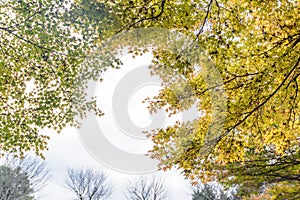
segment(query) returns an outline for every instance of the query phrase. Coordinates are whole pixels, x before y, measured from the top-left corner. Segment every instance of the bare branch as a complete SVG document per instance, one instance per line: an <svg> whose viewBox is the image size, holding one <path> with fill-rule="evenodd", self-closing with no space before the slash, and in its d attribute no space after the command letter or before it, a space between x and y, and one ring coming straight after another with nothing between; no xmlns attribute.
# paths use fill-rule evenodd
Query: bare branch
<svg viewBox="0 0 300 200"><path fill-rule="evenodd" d="M112 194L112 187L106 182L107 178L107 176L104 172L91 169L92 168L86 168L76 169L70 168L67 172L66 187L76 195L78 200L94 200L105 199L111 196Z"/></svg>
<svg viewBox="0 0 300 200"><path fill-rule="evenodd" d="M126 199L131 200L164 200L169 199L170 195L168 191L166 190L163 179L158 179L158 178L154 176L150 177L152 178L145 177L141 177L136 183L129 182L127 190L127 194L125 195Z"/></svg>

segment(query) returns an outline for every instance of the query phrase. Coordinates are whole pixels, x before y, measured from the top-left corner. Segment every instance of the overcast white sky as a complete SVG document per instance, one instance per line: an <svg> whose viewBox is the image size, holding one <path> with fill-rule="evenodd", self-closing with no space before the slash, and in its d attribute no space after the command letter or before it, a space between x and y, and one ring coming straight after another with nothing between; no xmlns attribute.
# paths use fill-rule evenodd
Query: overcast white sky
<svg viewBox="0 0 300 200"><path fill-rule="evenodd" d="M64 200L73 199L74 195L63 187L67 167L79 167L85 166L102 169L108 174L109 180L112 184L114 188L114 192L111 200L120 200L125 199L123 195L124 194L126 185L128 180L134 180L140 177L137 175L130 175L117 172L106 167L95 161L89 153L82 146L75 129L68 128L59 135L51 134L52 136L50 144L50 151L46 153L47 162L51 172L52 176L44 190L42 192L45 196L41 199L46 200ZM181 200L190 199L189 196L190 189L189 185L178 172L174 170L167 172L159 172L158 174L165 178L165 182L166 186L171 193L174 200Z"/></svg>
<svg viewBox="0 0 300 200"><path fill-rule="evenodd" d="M114 188L114 192L111 199L114 200L120 200L124 199L125 189L128 180L137 179L140 175L131 175L115 171L97 162L86 150L81 143L79 135L75 128L67 128L58 135L50 130L46 132L52 137L49 144L49 150L46 154L46 159L51 172L52 176L47 185L43 191L44 196L41 200L63 200L74 199L73 194L64 188L64 183L66 176L66 171L68 167L76 167L80 168L84 166L103 169L108 174L108 178ZM121 70L109 70L104 76L104 82L99 85L97 89L97 94L100 94L101 100L99 103L100 107L106 114L103 118L98 118L99 125L112 144L117 147L123 150L131 153L142 154L151 147L151 142L143 140L137 140L131 137L124 135L113 119L112 112L112 95L117 84L129 71L135 68L146 64L150 62L152 57L150 54L133 60L129 54L123 58L124 64ZM141 100L156 93L160 87L154 84L149 84L132 92L131 97L128 102L128 109L130 118L135 125L144 127L151 123L145 104L141 104ZM178 200L182 200L191 199L190 195L190 187L188 183L178 171L173 170L166 172L158 172L165 180L166 187L172 195L171 199ZM165 125L174 122L174 118L166 121Z"/></svg>

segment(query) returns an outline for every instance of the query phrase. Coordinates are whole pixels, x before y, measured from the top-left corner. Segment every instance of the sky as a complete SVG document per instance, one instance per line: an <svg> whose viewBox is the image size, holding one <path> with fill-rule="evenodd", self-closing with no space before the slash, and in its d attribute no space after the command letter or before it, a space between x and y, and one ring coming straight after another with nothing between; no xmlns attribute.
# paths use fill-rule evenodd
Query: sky
<svg viewBox="0 0 300 200"><path fill-rule="evenodd" d="M52 137L49 144L49 150L46 154L46 161L51 174L51 177L44 189L40 192L39 196L42 196L41 200L63 200L74 199L74 195L69 191L65 187L66 171L68 167L73 167L77 168L86 167L91 167L97 169L101 169L108 174L108 182L112 184L114 192L111 199L114 200L118 200L125 199L123 195L126 191L126 185L129 180L137 180L141 175L132 175L115 171L103 165L95 160L85 149L81 143L76 130L73 128L66 128L61 134L51 133ZM177 200L189 199L190 187L188 183L176 170L154 173L164 178L167 190L172 194L172 199Z"/></svg>
<svg viewBox="0 0 300 200"><path fill-rule="evenodd" d="M175 116L171 119L166 118L164 113L152 118L147 109L147 104L141 102L145 97L155 95L160 88L158 80L149 78L144 71L139 69L146 68L150 63L152 58L152 54L145 54L144 56L133 59L131 55L125 55L121 58L124 64L122 68L118 70L108 70L103 76L104 81L97 85L94 95L98 98L97 103L105 115L96 119L99 127L94 130L99 130L103 136L115 147L128 155L137 155L141 156L151 149L152 144L150 140L145 138L139 131L155 127L157 125L164 127L173 123L181 117L180 115ZM130 168L132 164L143 166L143 161L139 163L134 160L130 160L130 156L115 155L109 150L101 147L105 146L101 141L95 142L98 151L105 152L108 158L117 159L117 164L112 165L107 162L92 149L88 147L94 145L86 142L82 136L85 132L76 130L75 128L67 127L59 135L51 130L42 130L51 137L49 144L49 151L45 152L46 161L50 170L51 177L46 186L40 193L39 199L46 200L63 200L74 199L75 196L65 187L66 173L68 167L78 168L87 167L91 167L95 169L100 169L107 173L108 177L108 181L113 187L113 191L112 200L125 200L126 186L129 180L136 180L143 175L143 168L139 168L136 172ZM165 186L171 195L171 199L177 200L190 199L191 188L189 184L179 172L174 169L170 171L151 173L147 175L155 174L162 177L165 181ZM145 156L145 164L149 158ZM129 123L124 125L124 121Z"/></svg>

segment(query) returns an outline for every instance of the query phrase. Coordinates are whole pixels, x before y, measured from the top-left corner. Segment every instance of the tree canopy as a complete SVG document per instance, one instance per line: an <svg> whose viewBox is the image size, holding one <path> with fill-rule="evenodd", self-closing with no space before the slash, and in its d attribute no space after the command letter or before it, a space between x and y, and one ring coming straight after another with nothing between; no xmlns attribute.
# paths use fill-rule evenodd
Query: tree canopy
<svg viewBox="0 0 300 200"><path fill-rule="evenodd" d="M167 66L181 73L192 90L192 94L182 97L168 88L177 88L168 82L156 97L150 99L152 111L167 107L167 112L173 114L188 108L190 104L182 104L183 100L189 101L189 97L199 99L198 109L205 114L194 121L187 123L179 123L171 127L157 131L152 137L155 145L150 152L152 157L160 160L160 168L165 170L176 166L192 181L198 178L208 181L215 178L230 185L238 184L242 191L256 191L260 185L267 184L267 189L274 198L285 198L299 195L299 144L300 140L299 89L298 83L300 74L300 6L297 0L282 1L212 0L181 1L177 0L154 0L82 1L34 0L30 1L1 1L0 6L0 68L1 72L0 83L0 138L1 150L22 152L33 149L38 154L47 147L48 136L37 132L42 128L48 127L59 130L68 125L78 126L75 120L76 116L84 117L87 110L93 110L101 116L101 111L96 108L95 101L86 98L81 87L73 87L87 82L78 82L77 75L82 74L89 79L97 78L103 69L86 69L79 66L97 44L112 35L136 28L160 27L182 33L194 39L195 44L205 49L223 79L223 83L217 83L210 88L203 74L209 75L210 71L197 72L191 67L192 63L186 55L181 57L179 52L171 52L166 49L158 47L152 51L155 58L152 67L153 73L163 77L169 75L155 70L161 66ZM226 116L226 120L215 115L211 95L220 89L224 89L226 98L226 109L222 109L219 115ZM26 91L26 85L31 82L35 85L33 91ZM139 45L129 41L125 44L133 48ZM220 124L222 128L212 129L212 124ZM102 66L110 66L109 61Z"/></svg>
<svg viewBox="0 0 300 200"><path fill-rule="evenodd" d="M31 191L29 180L26 174L22 172L20 172L20 169L12 169L6 166L2 165L1 167L0 165L0 195L1 193L0 199L3 200L19 200L23 199L26 200L30 200L34 198L31 196L32 190Z"/></svg>
<svg viewBox="0 0 300 200"><path fill-rule="evenodd" d="M25 182L26 180L26 185L29 189L24 190L24 192L28 193L31 197L35 197L37 199L41 197L40 192L47 184L47 182L51 176L48 168L45 161L39 157L37 157L27 154L21 159L12 154L9 154L5 155L4 163L3 167L9 168L10 170L14 171L17 177L16 181L12 179L13 182L19 181L21 182ZM17 186L16 190L20 189ZM8 191L7 189L6 192Z"/></svg>
<svg viewBox="0 0 300 200"><path fill-rule="evenodd" d="M3 151L23 153L31 149L41 156L41 151L47 149L47 142L49 138L41 129L46 128L51 128L59 131L67 125L76 126L75 116L83 117L87 110L94 110L98 114L102 113L97 109L93 100L86 98L81 87L75 87L80 84L84 85L84 82L77 83L79 74L96 77L101 70L93 71L84 69L80 64L88 57L91 50L99 39L105 36L108 29L116 24L105 5L96 1L84 1L73 4L69 1L51 0L22 0L18 1L0 1L0 74L0 146Z"/></svg>
<svg viewBox="0 0 300 200"><path fill-rule="evenodd" d="M160 160L161 169L167 169L176 166L191 180L199 177L203 180L210 180L215 178L231 184L238 184L242 187L247 187L267 183L275 198L282 198L299 195L299 160L299 140L300 136L299 105L299 87L300 63L299 1L240 1L230 0L191 1L162 0L160 1L118 1L114 6L116 15L121 17L123 24L123 30L141 27L163 27L184 33L194 38L195 42L206 50L222 77L223 83L212 88L208 88L202 76L190 68L191 63L177 55L171 54L164 50L154 52L156 60L153 65L168 66L179 70L187 78L187 82L194 88L194 96L200 99L199 109L205 112L204 116L192 123L184 123L160 130L152 137L155 144L151 156ZM213 114L210 92L220 87L224 88L226 95L226 109L223 114L227 117L222 126L219 136L206 141L212 123L219 123ZM170 113L183 110L177 96L166 87L152 102L152 107L158 107L171 106L167 109ZM188 127L192 127L192 134L182 134ZM289 191L283 185L289 185Z"/></svg>
<svg viewBox="0 0 300 200"><path fill-rule="evenodd" d="M215 182L212 182L201 185L197 185L194 189L193 187L192 200L235 200L238 198L235 198L234 193L231 191L225 191L220 184L219 184Z"/></svg>

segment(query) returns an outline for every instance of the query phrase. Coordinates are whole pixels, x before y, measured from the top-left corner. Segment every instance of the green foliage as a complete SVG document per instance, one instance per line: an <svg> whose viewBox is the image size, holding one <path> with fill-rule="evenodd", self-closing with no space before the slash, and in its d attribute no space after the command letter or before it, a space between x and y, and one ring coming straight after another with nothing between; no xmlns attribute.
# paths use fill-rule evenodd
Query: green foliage
<svg viewBox="0 0 300 200"><path fill-rule="evenodd" d="M167 43L163 42L154 49L141 42L133 40L129 31L127 40L121 43L136 55L151 50L155 57L151 70L165 81L165 87L157 96L150 100L152 112L164 107L170 115L186 109L194 102L199 102L198 109L205 114L193 122L179 124L157 131L153 137L154 145L151 156L160 160L160 169L168 169L175 166L183 170L184 175L193 181L197 178L208 181L217 178L230 185L238 184L242 191L256 191L256 187L266 183L271 196L275 198L285 198L297 194L299 183L299 156L300 120L299 115L300 39L299 29L300 25L299 2L295 0L285 1L209 0L186 1L170 0L150 0L82 1L36 0L2 1L0 5L0 74L0 142L2 151L22 152L33 149L38 154L47 148L48 135L39 133L44 127L53 128L59 131L67 125L77 126L76 117L84 117L89 110L94 110L98 115L103 114L96 108L95 101L86 97L83 89L91 79L96 79L106 67L119 65L112 52L106 53L100 68L86 60L103 40L117 33L134 28L159 27L166 28L183 33L194 39L195 47L199 46L204 48L214 63L223 82L212 83L216 74L211 66L199 73L192 67L196 59L168 49ZM171 81L172 73L161 70L161 66L166 66L180 73L185 81L178 85ZM226 91L226 109L218 107L217 97L221 94L220 87ZM34 83L34 90L28 91L26 85L30 81ZM156 40L155 36L149 28L149 41ZM193 93L185 92L187 87ZM280 177L274 179L274 173Z"/></svg>
<svg viewBox="0 0 300 200"><path fill-rule="evenodd" d="M45 134L46 128L56 129L59 133L67 125L77 126L76 116L83 117L88 110L93 110L101 116L101 111L96 108L95 101L86 97L83 89L88 81L81 81L80 75L97 77L106 66L101 66L90 71L81 65L101 38L105 36L109 28L117 25L104 5L95 1L90 2L86 1L74 3L67 0L21 0L19 1L1 1L0 6L0 90L0 146L2 151L17 152L23 155L25 151L33 150L38 155L42 156L42 151L47 149L47 142L50 138Z"/></svg>
<svg viewBox="0 0 300 200"><path fill-rule="evenodd" d="M6 166L1 165L3 166L0 166L0 199L3 200L31 200L34 198L30 195L32 192L30 185L29 180L26 174L20 171L20 169L12 169Z"/></svg>
<svg viewBox="0 0 300 200"><path fill-rule="evenodd" d="M208 183L201 185L197 185L193 190L192 196L192 200L232 200L237 199L233 196L235 195L229 192L224 190L221 185L216 183L217 182L210 182L212 183Z"/></svg>
<svg viewBox="0 0 300 200"><path fill-rule="evenodd" d="M299 186L299 167L300 163L299 158L299 151L290 149L287 151L285 155L280 155L276 154L274 148L265 149L265 150L261 152L255 152L253 151L248 153L250 159L240 163L233 162L227 164L224 172L218 176L220 180L228 185L236 184L241 186L238 192L240 196L249 196L253 194L258 195L262 193L269 194L274 194L273 198L278 199L285 199L298 198L300 197ZM231 176L231 179L222 179L222 177L228 177Z"/></svg>
<svg viewBox="0 0 300 200"><path fill-rule="evenodd" d="M44 186L45 188L46 183L50 177L49 172L46 165L44 160L39 157L35 157L27 155L22 159L20 159L13 155L7 154L4 159L3 157L0 162L4 161L0 171L0 200L20 200L39 199L39 192Z"/></svg>

